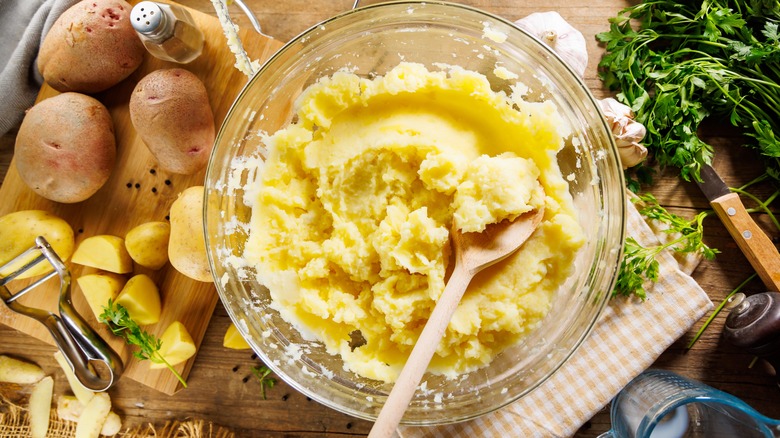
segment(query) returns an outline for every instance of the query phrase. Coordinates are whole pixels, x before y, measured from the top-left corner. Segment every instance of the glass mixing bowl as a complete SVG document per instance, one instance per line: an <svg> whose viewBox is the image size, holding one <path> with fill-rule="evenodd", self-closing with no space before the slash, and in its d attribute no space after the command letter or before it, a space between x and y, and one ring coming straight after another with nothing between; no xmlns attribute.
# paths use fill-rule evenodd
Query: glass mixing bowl
<svg viewBox="0 0 780 438"><path fill-rule="evenodd" d="M269 291L253 276L253 268L242 259L252 209L244 201L264 151L259 132L273 133L294 121L293 102L308 85L343 68L365 77L382 74L403 61L420 63L435 71L440 64L456 65L486 75L495 91L508 89L513 82L497 77L493 69L498 65L517 74L533 92L525 97L529 101L551 100L573 132L557 157L563 174L569 176L570 191L587 241L576 258L575 274L555 292L552 309L538 328L494 359L489 366L454 379L426 375L427 391L418 391L405 414L403 424L431 425L462 421L503 407L538 387L568 359L594 326L610 295L619 265L624 235L624 183L616 148L598 105L581 80L549 48L508 21L479 10L456 4L431 1L382 3L349 11L315 26L288 43L264 64L236 99L219 132L207 172L204 216L210 260L220 298L244 338L273 372L292 387L324 405L359 418L375 420L392 385L366 379L344 370L340 357L329 355L320 343L307 341L271 307Z"/></svg>

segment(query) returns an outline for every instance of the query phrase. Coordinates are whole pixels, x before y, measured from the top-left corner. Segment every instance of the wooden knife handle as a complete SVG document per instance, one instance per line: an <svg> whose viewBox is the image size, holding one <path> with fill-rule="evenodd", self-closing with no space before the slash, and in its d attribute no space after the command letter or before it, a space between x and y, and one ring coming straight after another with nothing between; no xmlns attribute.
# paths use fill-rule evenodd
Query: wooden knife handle
<svg viewBox="0 0 780 438"><path fill-rule="evenodd" d="M780 291L780 254L774 244L758 225L753 220L742 203L737 193L731 193L715 199L711 203L712 207L759 276L769 290L774 291Z"/></svg>

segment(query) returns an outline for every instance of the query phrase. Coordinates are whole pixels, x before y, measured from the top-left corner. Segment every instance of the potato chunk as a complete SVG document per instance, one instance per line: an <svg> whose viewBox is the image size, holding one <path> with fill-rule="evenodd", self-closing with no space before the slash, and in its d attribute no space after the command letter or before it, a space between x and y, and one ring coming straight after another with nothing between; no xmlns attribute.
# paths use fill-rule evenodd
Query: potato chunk
<svg viewBox="0 0 780 438"><path fill-rule="evenodd" d="M77 282L96 319L99 319L104 307L108 305L108 300L115 300L118 295L126 283L126 278L118 274L107 272L85 275L78 278Z"/></svg>
<svg viewBox="0 0 780 438"><path fill-rule="evenodd" d="M141 224L130 230L125 237L125 245L128 252L132 259L139 265L155 270L161 269L168 261L168 246L170 235L170 224L166 222L155 221Z"/></svg>
<svg viewBox="0 0 780 438"><path fill-rule="evenodd" d="M242 336L235 325L236 324L231 324L228 328L225 334L223 341L223 346L227 348L240 350L252 348Z"/></svg>
<svg viewBox="0 0 780 438"><path fill-rule="evenodd" d="M160 355L172 366L176 365L185 361L191 357L196 353L196 347L192 338L184 325L178 321L173 321L166 329L160 338L161 343L161 347L159 351ZM149 368L154 369L166 368L165 364L157 363L151 363Z"/></svg>
<svg viewBox="0 0 780 438"><path fill-rule="evenodd" d="M158 287L151 278L144 274L138 274L129 279L117 297L115 303L121 305L126 308L131 318L140 325L146 325L153 324L159 321L161 312L161 301Z"/></svg>
<svg viewBox="0 0 780 438"><path fill-rule="evenodd" d="M74 263L92 267L119 274L131 273L133 269L133 261L125 248L124 241L121 237L110 235L96 235L88 238L81 242L73 254L72 261Z"/></svg>

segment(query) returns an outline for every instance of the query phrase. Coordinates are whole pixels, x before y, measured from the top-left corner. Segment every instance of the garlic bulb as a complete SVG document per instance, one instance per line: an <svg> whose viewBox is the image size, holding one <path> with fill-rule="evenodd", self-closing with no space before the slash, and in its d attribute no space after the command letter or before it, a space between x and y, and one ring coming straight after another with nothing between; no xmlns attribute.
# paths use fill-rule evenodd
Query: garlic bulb
<svg viewBox="0 0 780 438"><path fill-rule="evenodd" d="M599 104L604 114L617 145L622 164L624 169L632 167L642 162L647 157L647 149L640 143L646 135L646 128L640 123L634 120L634 115L631 109L625 105L612 98L607 98L599 101Z"/></svg>
<svg viewBox="0 0 780 438"><path fill-rule="evenodd" d="M586 43L584 35L563 19L556 11L546 12L533 13L524 18L514 21L518 26L535 36L555 51L580 77L584 78L588 60Z"/></svg>

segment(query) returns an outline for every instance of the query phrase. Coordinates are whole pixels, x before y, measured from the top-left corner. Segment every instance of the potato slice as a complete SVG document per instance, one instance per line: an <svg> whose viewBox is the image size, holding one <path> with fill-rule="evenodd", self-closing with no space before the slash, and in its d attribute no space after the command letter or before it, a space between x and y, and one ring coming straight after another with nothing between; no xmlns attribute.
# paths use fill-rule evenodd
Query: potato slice
<svg viewBox="0 0 780 438"><path fill-rule="evenodd" d="M231 323L226 332L223 341L223 346L227 348L241 350L248 349L252 348L242 336L235 325Z"/></svg>
<svg viewBox="0 0 780 438"><path fill-rule="evenodd" d="M120 304L126 308L131 318L140 325L146 325L153 324L159 321L161 310L161 303L159 289L151 278L144 274L138 274L129 279L115 300L116 304Z"/></svg>
<svg viewBox="0 0 780 438"><path fill-rule="evenodd" d="M168 222L148 222L137 226L129 231L125 237L125 245L128 252L131 257L136 263L149 269L158 270L162 268L168 261L168 246L171 226Z"/></svg>
<svg viewBox="0 0 780 438"><path fill-rule="evenodd" d="M4 265L35 245L35 238L42 235L61 259L65 261L72 255L75 244L73 229L66 221L48 212L40 210L25 210L6 214L0 218L0 266ZM22 279L45 274L54 270L50 263L42 262L16 278ZM35 253L28 258L15 263L0 271L0 276L6 276L15 271L39 254Z"/></svg>
<svg viewBox="0 0 780 438"><path fill-rule="evenodd" d="M90 402L85 405L77 424L75 438L98 438L105 422L110 412L111 406L110 396L104 392L96 393Z"/></svg>
<svg viewBox="0 0 780 438"><path fill-rule="evenodd" d="M97 235L87 238L79 244L72 256L72 262L78 264L92 267L119 274L131 273L133 269L133 261L125 247L124 241L121 237L110 235Z"/></svg>
<svg viewBox="0 0 780 438"><path fill-rule="evenodd" d="M64 372L69 383L71 389L74 394L82 405L86 405L94 397L95 393L83 386L76 376L63 355L59 350L53 354L56 360Z"/></svg>
<svg viewBox="0 0 780 438"><path fill-rule="evenodd" d="M77 282L86 300L97 320L99 319L104 310L104 306L107 306L109 300L115 300L118 295L126 283L126 278L118 274L107 272L85 275L78 278Z"/></svg>
<svg viewBox="0 0 780 438"><path fill-rule="evenodd" d="M161 343L161 347L159 351L160 355L172 366L176 365L185 361L191 357L196 353L196 347L192 338L184 325L178 321L173 321L166 329L160 338ZM155 363L151 363L149 368L154 369L165 368L165 364Z"/></svg>
<svg viewBox="0 0 780 438"><path fill-rule="evenodd" d="M31 438L45 438L49 427L53 390L53 380L51 376L47 376L36 383L31 392L29 402L30 434Z"/></svg>
<svg viewBox="0 0 780 438"><path fill-rule="evenodd" d="M45 377L45 373L38 365L17 359L4 355L0 355L0 382L13 383L23 385L36 383Z"/></svg>
<svg viewBox="0 0 780 438"><path fill-rule="evenodd" d="M56 411L59 418L66 421L78 422L83 411L84 407L75 396L63 395L58 398ZM113 411L110 411L99 434L103 436L111 436L115 435L121 430L122 422L121 417Z"/></svg>

